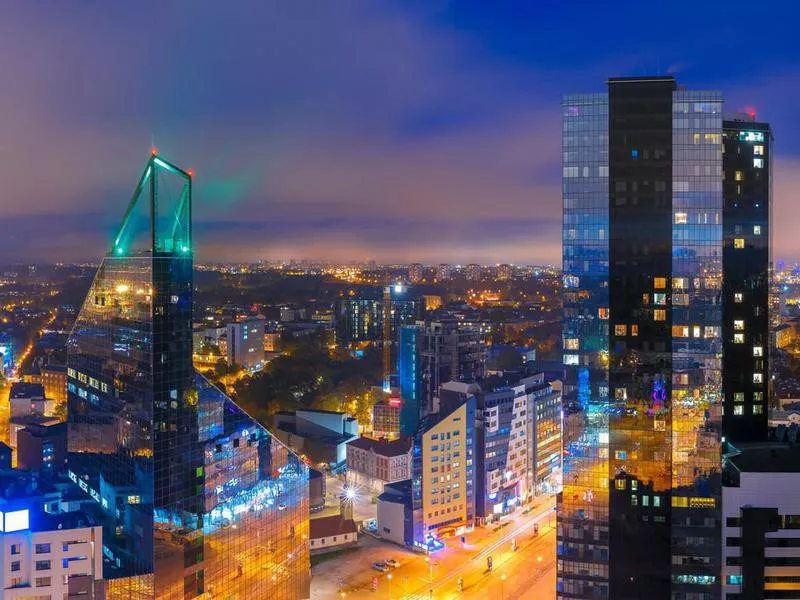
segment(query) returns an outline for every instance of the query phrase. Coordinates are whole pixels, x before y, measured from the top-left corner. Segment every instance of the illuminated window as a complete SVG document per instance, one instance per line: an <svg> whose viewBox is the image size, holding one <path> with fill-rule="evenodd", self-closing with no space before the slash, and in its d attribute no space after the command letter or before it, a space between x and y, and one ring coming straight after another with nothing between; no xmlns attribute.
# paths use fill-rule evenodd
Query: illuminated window
<svg viewBox="0 0 800 600"><path fill-rule="evenodd" d="M735 406L734 407L734 415L743 415L743 408L745 408L741 405L737 405Z"/></svg>
<svg viewBox="0 0 800 600"><path fill-rule="evenodd" d="M753 356L758 357L763 357L763 347L761 346L754 346L753 349Z"/></svg>
<svg viewBox="0 0 800 600"><path fill-rule="evenodd" d="M664 277L655 277L654 280L654 289L665 289L666 287L666 278Z"/></svg>
<svg viewBox="0 0 800 600"><path fill-rule="evenodd" d="M688 285L688 281L687 278L679 277L675 277L677 278L673 278L672 285L674 290L680 290L687 289Z"/></svg>
<svg viewBox="0 0 800 600"><path fill-rule="evenodd" d="M754 158L753 160L753 164L754 168L763 168L764 164L764 162L763 158Z"/></svg>
<svg viewBox="0 0 800 600"><path fill-rule="evenodd" d="M763 374L761 373L753 373L753 383L758 384L764 383L763 382Z"/></svg>
<svg viewBox="0 0 800 600"><path fill-rule="evenodd" d="M745 323L744 320L734 320L734 330L739 331L743 331L745 327Z"/></svg>
<svg viewBox="0 0 800 600"><path fill-rule="evenodd" d="M763 392L759 391L760 392L754 392L753 395L753 401L756 402L763 402Z"/></svg>
<svg viewBox="0 0 800 600"><path fill-rule="evenodd" d="M654 293L653 297L654 299L654 304L658 305L662 305L662 306L666 304L666 293Z"/></svg>
<svg viewBox="0 0 800 600"><path fill-rule="evenodd" d="M671 503L673 507L684 508L688 508L688 497L674 496L671 499Z"/></svg>
<svg viewBox="0 0 800 600"><path fill-rule="evenodd" d="M761 405L755 405L751 408L753 409L753 414L762 414L763 412L763 406Z"/></svg>
<svg viewBox="0 0 800 600"><path fill-rule="evenodd" d="M689 337L689 326L673 325L672 330L672 337L685 338Z"/></svg>
<svg viewBox="0 0 800 600"><path fill-rule="evenodd" d="M616 336L626 336L627 334L627 326L623 324L617 324L614 328L614 332Z"/></svg>
<svg viewBox="0 0 800 600"><path fill-rule="evenodd" d="M744 393L742 392L738 392L734 393L734 402L739 403L743 403L744 401Z"/></svg>
<svg viewBox="0 0 800 600"><path fill-rule="evenodd" d="M735 292L737 293L734 293L734 302L737 303L741 303L743 300L743 293L739 292Z"/></svg>
<svg viewBox="0 0 800 600"><path fill-rule="evenodd" d="M598 315L600 319L607 320L609 317L610 312L608 308L598 308Z"/></svg>
<svg viewBox="0 0 800 600"><path fill-rule="evenodd" d="M696 325L692 327L693 331L692 337L696 338L700 338L701 336L701 327Z"/></svg>
<svg viewBox="0 0 800 600"><path fill-rule="evenodd" d="M683 212L676 212L675 215L675 224L686 224L687 222L687 213Z"/></svg>
<svg viewBox="0 0 800 600"><path fill-rule="evenodd" d="M704 326L704 338L711 339L719 337L719 327L713 326Z"/></svg>
<svg viewBox="0 0 800 600"><path fill-rule="evenodd" d="M735 171L735 181L743 181L744 179L744 175L742 171L737 171L739 170Z"/></svg>
<svg viewBox="0 0 800 600"><path fill-rule="evenodd" d="M627 452L623 450L619 450L615 451L615 459L618 460L626 460L627 458Z"/></svg>
<svg viewBox="0 0 800 600"><path fill-rule="evenodd" d="M764 146L762 145L754 145L753 148L753 154L756 156L763 156L764 154Z"/></svg>
<svg viewBox="0 0 800 600"><path fill-rule="evenodd" d="M660 507L661 505L661 497L659 496L653 496L653 506L656 507Z"/></svg>
<svg viewBox="0 0 800 600"><path fill-rule="evenodd" d="M763 132L759 131L739 131L739 141L754 142L764 142L765 138Z"/></svg>
<svg viewBox="0 0 800 600"><path fill-rule="evenodd" d="M744 342L744 334L742 333L735 333L734 336L734 343L739 344L743 344Z"/></svg>
<svg viewBox="0 0 800 600"><path fill-rule="evenodd" d="M705 143L717 144L721 144L721 134L715 133L704 133L704 139Z"/></svg>
<svg viewBox="0 0 800 600"><path fill-rule="evenodd" d="M666 310L662 309L655 309L654 312L654 320L657 321L665 321L666 319Z"/></svg>
<svg viewBox="0 0 800 600"><path fill-rule="evenodd" d="M565 339L565 349L568 350L578 350L579 348L579 340L576 338L569 338Z"/></svg>
<svg viewBox="0 0 800 600"><path fill-rule="evenodd" d="M626 480L624 479L617 479L615 482L615 486L617 490L625 490L626 488Z"/></svg>
<svg viewBox="0 0 800 600"><path fill-rule="evenodd" d="M737 249L743 249L745 246L745 242L743 238L735 238L734 241L734 248Z"/></svg>
<svg viewBox="0 0 800 600"><path fill-rule="evenodd" d="M635 325L631 325L631 336L638 336L638 325L634 324Z"/></svg>
<svg viewBox="0 0 800 600"><path fill-rule="evenodd" d="M677 294L673 294L672 299L672 304L678 306L689 306L689 295L685 293L679 293Z"/></svg>
<svg viewBox="0 0 800 600"><path fill-rule="evenodd" d="M645 292L642 296L642 299L643 305L648 305L650 301L650 294L646 293Z"/></svg>
<svg viewBox="0 0 800 600"><path fill-rule="evenodd" d="M564 357L564 364L567 365L578 365L579 363L579 359L578 355L574 354L565 354Z"/></svg>
<svg viewBox="0 0 800 600"><path fill-rule="evenodd" d="M693 143L696 144L700 144L701 140L701 135L698 133L694 133L693 136Z"/></svg>
<svg viewBox="0 0 800 600"><path fill-rule="evenodd" d="M753 234L756 235L761 235L761 226L759 225L754 225L753 230Z"/></svg>

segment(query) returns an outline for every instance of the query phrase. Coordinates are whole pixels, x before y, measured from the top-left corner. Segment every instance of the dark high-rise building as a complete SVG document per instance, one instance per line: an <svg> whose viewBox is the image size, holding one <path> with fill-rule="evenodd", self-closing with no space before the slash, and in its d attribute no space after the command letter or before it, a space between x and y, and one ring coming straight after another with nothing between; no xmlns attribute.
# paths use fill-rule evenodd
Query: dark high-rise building
<svg viewBox="0 0 800 600"><path fill-rule="evenodd" d="M68 475L94 503L103 520L103 571L108 599L268 598L286 600L307 597L309 588L308 517L308 470L304 463L192 369L192 292L191 175L153 154L147 163L113 245L99 267L67 344Z"/></svg>
<svg viewBox="0 0 800 600"><path fill-rule="evenodd" d="M609 79L607 93L565 96L563 104L563 246L565 403L563 492L558 497L557 598L670 599L710 599L719 597L720 422L721 410L723 207L722 174L722 97L720 93L680 90L671 76Z"/></svg>
<svg viewBox="0 0 800 600"><path fill-rule="evenodd" d="M398 358L398 379L403 406L401 410L401 434L414 435L420 418L425 414L436 411L435 398L441 385L449 381L471 382L483 376L485 365L485 349L483 335L475 328L460 324L456 321L421 323L402 327L400 331Z"/></svg>
<svg viewBox="0 0 800 600"><path fill-rule="evenodd" d="M339 332L340 338L347 342L381 342L383 338L383 299L378 298L379 289L371 293L367 293L355 298L350 298L344 301L342 307L343 316ZM400 286L393 286L390 292L391 296L391 333L392 339L396 339L398 328L404 325L413 323L421 316L422 304L415 298L410 297L406 287Z"/></svg>
<svg viewBox="0 0 800 600"><path fill-rule="evenodd" d="M769 320L772 266L770 217L772 201L771 192L772 136L769 124L743 119L723 121L723 282L723 355L722 386L724 391L723 434L727 441L735 443L766 440L770 368Z"/></svg>

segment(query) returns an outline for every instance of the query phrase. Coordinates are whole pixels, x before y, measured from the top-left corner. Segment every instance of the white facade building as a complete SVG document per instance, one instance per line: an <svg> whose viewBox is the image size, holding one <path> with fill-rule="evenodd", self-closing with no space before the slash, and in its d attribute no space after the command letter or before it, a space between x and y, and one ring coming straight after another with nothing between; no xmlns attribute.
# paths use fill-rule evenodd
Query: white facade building
<svg viewBox="0 0 800 600"><path fill-rule="evenodd" d="M2 576L2 586L0 596L3 600L36 599L55 599L62 600L82 599L93 600L103 598L102 561L102 530L101 526L57 529L34 531L30 529L29 511L25 509L2 513L4 529L0 534L0 572Z"/></svg>
<svg viewBox="0 0 800 600"><path fill-rule="evenodd" d="M261 368L264 362L264 341L265 319L251 319L251 320L227 324L227 358L228 364L237 364L248 370L253 370Z"/></svg>

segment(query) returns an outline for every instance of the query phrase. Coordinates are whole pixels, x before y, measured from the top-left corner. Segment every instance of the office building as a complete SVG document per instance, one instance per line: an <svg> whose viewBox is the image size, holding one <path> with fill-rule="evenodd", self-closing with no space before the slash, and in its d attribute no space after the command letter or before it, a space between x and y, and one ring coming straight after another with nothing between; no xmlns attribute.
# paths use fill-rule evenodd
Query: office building
<svg viewBox="0 0 800 600"><path fill-rule="evenodd" d="M412 263L408 268L408 278L410 283L415 284L420 282L423 278L423 265L419 263Z"/></svg>
<svg viewBox="0 0 800 600"><path fill-rule="evenodd" d="M378 343L383 341L383 300L376 297L366 295L345 300L342 307L343 317L340 321L339 330L340 338L349 343L358 342ZM391 315L392 319L390 333L392 341L397 339L397 332L401 326L414 323L420 316L422 305L418 300L408 296L406 288L394 285L391 289Z"/></svg>
<svg viewBox="0 0 800 600"><path fill-rule="evenodd" d="M400 332L398 356L398 379L402 401L400 430L402 435L414 435L419 421L424 414L435 412L438 389L444 383L450 381L472 382L482 377L485 370L485 352L484 337L478 329L453 320L428 323L420 322L414 325L403 327Z"/></svg>
<svg viewBox="0 0 800 600"><path fill-rule="evenodd" d="M412 438L404 437L391 441L360 437L348 443L346 448L347 476L347 484L367 493L379 494L383 492L384 485L411 478L411 458Z"/></svg>
<svg viewBox="0 0 800 600"><path fill-rule="evenodd" d="M68 404L68 476L102 517L102 568L106 598L142 599L241 598L289 600L308 597L310 574L308 543L308 469L300 459L192 368L192 290L191 175L153 153L146 165L112 247L98 268L67 344Z"/></svg>
<svg viewBox="0 0 800 600"><path fill-rule="evenodd" d="M564 400L570 414L565 417L563 491L558 497L557 598L692 598L699 600L719 597L720 548L719 508L721 400L723 211L722 94L679 89L673 77L610 78L607 93L566 96L563 101L563 178Z"/></svg>
<svg viewBox="0 0 800 600"><path fill-rule="evenodd" d="M265 319L249 319L248 320L227 324L227 360L229 365L236 364L247 370L256 370L262 367L264 363L264 341Z"/></svg>
<svg viewBox="0 0 800 600"><path fill-rule="evenodd" d="M722 508L723 563L722 568L722 600L759 600L773 598L797 598L800 594L796 568L800 563L800 547L798 533L800 526L800 447L794 444L754 442L731 448L726 455L723 471Z"/></svg>
<svg viewBox="0 0 800 600"><path fill-rule="evenodd" d="M770 218L772 202L771 178L772 156L772 135L769 125L743 117L738 120L723 120L722 144L723 148L723 345L722 387L724 391L722 430L727 441L735 443L766 440L767 428L770 375L770 304L772 267Z"/></svg>
<svg viewBox="0 0 800 600"><path fill-rule="evenodd" d="M412 480L413 544L428 549L436 547L439 538L451 535L458 535L473 528L475 521L475 494L476 474L474 442L475 438L477 401L473 394L456 406L444 406L436 413L424 418L415 437L412 453Z"/></svg>
<svg viewBox="0 0 800 600"><path fill-rule="evenodd" d="M281 349L281 333L278 331L269 331L264 333L264 352L279 352Z"/></svg>
<svg viewBox="0 0 800 600"><path fill-rule="evenodd" d="M332 468L345 465L347 444L358 436L359 422L353 417L345 413L332 411L303 409L295 411L282 411L274 414L274 434L286 445L316 465L323 464Z"/></svg>
<svg viewBox="0 0 800 600"><path fill-rule="evenodd" d="M437 266L436 271L436 281L441 282L449 281L452 277L452 268L450 264L442 263Z"/></svg>
<svg viewBox="0 0 800 600"><path fill-rule="evenodd" d="M392 396L379 400L372 406L372 437L377 438L395 439L399 437L400 433L400 419L403 402L399 397Z"/></svg>
<svg viewBox="0 0 800 600"><path fill-rule="evenodd" d="M479 281L482 276L482 270L481 266L477 264L472 263L465 266L465 276L468 281Z"/></svg>
<svg viewBox="0 0 800 600"><path fill-rule="evenodd" d="M85 516L71 513L60 515L50 515L27 508L3 508L1 516L4 526L0 532L0 561L2 581L0 596L4 600L36 600L48 598L69 600L109 598L104 594L103 569L103 532L100 526L90 524Z"/></svg>

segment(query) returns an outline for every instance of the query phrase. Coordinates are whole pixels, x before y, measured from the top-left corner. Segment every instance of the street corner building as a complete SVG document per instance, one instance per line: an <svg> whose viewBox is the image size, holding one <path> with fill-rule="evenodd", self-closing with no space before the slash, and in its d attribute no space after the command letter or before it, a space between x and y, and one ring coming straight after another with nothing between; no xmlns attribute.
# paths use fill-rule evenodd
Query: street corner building
<svg viewBox="0 0 800 600"><path fill-rule="evenodd" d="M112 247L100 265L68 341L68 476L91 502L102 524L103 575L106 599L179 599L206 598L292 600L310 597L308 468L300 459L192 368L192 176L153 152L138 183Z"/></svg>
<svg viewBox="0 0 800 600"><path fill-rule="evenodd" d="M721 469L723 444L766 438L768 363L771 179L771 133L768 125L756 123L753 116L723 116L723 95L718 92L684 90L672 76L611 78L605 93L570 95L563 98L563 256L564 459L563 492L558 496L557 598L712 600L721 595Z"/></svg>

